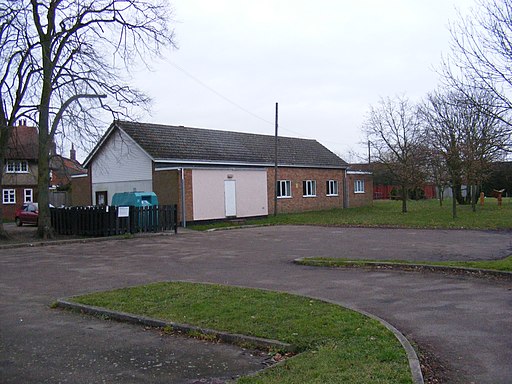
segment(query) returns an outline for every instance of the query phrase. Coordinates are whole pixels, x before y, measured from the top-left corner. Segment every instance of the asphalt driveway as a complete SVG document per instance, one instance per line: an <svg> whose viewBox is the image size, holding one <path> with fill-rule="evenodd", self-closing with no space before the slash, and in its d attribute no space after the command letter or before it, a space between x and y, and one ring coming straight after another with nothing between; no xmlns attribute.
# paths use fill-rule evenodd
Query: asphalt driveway
<svg viewBox="0 0 512 384"><path fill-rule="evenodd" d="M47 306L56 298L93 291L164 280L202 281L282 290L336 301L343 305L368 311L387 320L414 342L434 353L447 371L449 383L511 383L512 376L512 282L508 281L417 272L321 269L294 265L291 261L296 257L323 256L433 260L499 258L512 254L512 234L508 232L409 230L303 227L283 226L201 233L190 232L174 235L90 243L0 250L0 383L88 383L92 382L175 383L214 382L261 368L266 358L231 346L210 344L199 341L161 335L156 331L129 325L110 322L52 309Z"/></svg>

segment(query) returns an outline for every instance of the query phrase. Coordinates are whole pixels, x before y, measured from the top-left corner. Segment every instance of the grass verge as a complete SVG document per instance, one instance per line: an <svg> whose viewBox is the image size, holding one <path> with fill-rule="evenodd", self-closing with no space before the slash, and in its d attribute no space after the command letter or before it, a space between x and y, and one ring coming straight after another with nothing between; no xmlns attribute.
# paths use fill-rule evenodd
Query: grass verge
<svg viewBox="0 0 512 384"><path fill-rule="evenodd" d="M445 200L442 206L435 200L408 201L408 212L404 214L401 210L401 201L383 200L375 200L372 206L368 206L345 209L337 209L289 214L280 214L276 216L270 216L266 218L245 220L242 224L251 225L313 225L336 226L354 226L377 227L381 226L444 229L471 229L512 230L512 198L503 199L503 205L499 207L495 198L487 198L484 206L477 205L475 213L470 206L457 206L457 218L453 220L452 213L451 200ZM192 224L190 228L198 230L206 230L240 225L239 221L235 223L227 222L218 222L207 224Z"/></svg>
<svg viewBox="0 0 512 384"><path fill-rule="evenodd" d="M227 332L277 340L295 345L300 354L256 375L240 378L238 383L318 383L339 382L362 383L413 383L405 351L393 334L377 321L352 311L333 304L289 294L217 285L172 282L161 283L90 294L73 298L74 302L94 306Z"/></svg>
<svg viewBox="0 0 512 384"><path fill-rule="evenodd" d="M302 265L331 267L364 266L370 266L374 263L387 263L401 265L409 265L413 264L422 265L430 265L451 267L460 268L472 268L488 270L512 272L512 255L505 258L498 260L461 261L419 261L397 260L353 260L341 258L314 258L316 257L301 259L303 260L297 262Z"/></svg>

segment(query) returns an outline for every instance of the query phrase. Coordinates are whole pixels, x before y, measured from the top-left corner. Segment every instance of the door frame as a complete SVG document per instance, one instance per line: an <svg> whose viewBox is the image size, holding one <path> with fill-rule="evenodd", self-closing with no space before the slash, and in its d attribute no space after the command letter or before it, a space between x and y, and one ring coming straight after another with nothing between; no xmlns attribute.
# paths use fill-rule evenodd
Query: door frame
<svg viewBox="0 0 512 384"><path fill-rule="evenodd" d="M237 205L236 196L236 180L224 180L224 191L225 213L225 217L237 217L237 210L236 203Z"/></svg>

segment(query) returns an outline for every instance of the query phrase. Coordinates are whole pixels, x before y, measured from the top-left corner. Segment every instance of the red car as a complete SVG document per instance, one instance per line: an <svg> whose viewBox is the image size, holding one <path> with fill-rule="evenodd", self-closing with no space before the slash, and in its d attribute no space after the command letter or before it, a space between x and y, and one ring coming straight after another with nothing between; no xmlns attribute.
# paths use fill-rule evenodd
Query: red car
<svg viewBox="0 0 512 384"><path fill-rule="evenodd" d="M17 226L21 226L24 224L33 224L38 225L38 203L24 203L21 207L16 210L15 217L15 222Z"/></svg>

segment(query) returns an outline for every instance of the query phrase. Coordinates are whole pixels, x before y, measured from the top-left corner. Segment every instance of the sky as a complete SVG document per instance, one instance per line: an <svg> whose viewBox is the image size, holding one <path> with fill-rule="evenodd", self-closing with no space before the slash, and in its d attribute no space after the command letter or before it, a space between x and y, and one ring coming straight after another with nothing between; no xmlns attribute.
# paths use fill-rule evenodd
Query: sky
<svg viewBox="0 0 512 384"><path fill-rule="evenodd" d="M404 95L416 102L440 85L440 78L437 72L442 56L449 52L449 23L458 20L458 12L467 13L474 5L473 0L308 0L171 0L176 40L179 49L174 49L152 62L151 72L146 69L133 73L135 84L153 99L152 114L141 119L146 122L274 135L275 105L279 104L279 135L315 139L347 161L355 162L366 156L365 137L362 126L370 106L378 103L380 98Z"/></svg>

